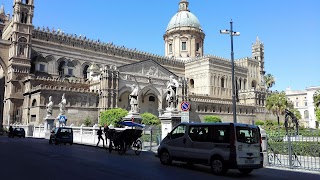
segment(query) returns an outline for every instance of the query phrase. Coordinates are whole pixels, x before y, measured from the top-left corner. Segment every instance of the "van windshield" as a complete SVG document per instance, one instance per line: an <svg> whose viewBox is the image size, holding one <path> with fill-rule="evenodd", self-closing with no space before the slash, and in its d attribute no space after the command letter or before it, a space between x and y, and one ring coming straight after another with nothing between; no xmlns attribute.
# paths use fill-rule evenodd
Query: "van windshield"
<svg viewBox="0 0 320 180"><path fill-rule="evenodd" d="M237 141L240 142L244 143L253 144L259 143L260 137L258 128L244 127L238 126L237 128L236 126Z"/></svg>

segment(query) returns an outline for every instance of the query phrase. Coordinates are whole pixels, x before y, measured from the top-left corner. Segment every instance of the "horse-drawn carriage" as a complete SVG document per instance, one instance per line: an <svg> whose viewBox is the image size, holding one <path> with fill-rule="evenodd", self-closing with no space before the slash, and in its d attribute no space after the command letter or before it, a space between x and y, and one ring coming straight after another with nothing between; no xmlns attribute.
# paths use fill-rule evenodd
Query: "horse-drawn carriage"
<svg viewBox="0 0 320 180"><path fill-rule="evenodd" d="M131 149L136 153L134 154L139 155L141 153L142 149L142 140L141 142L140 138L142 135L142 129L144 126L140 124L132 122L121 122L118 124L125 126L130 128L127 128L109 129L108 136L109 140L110 138L109 151L111 154L112 150L117 150L120 155L124 154L127 150Z"/></svg>

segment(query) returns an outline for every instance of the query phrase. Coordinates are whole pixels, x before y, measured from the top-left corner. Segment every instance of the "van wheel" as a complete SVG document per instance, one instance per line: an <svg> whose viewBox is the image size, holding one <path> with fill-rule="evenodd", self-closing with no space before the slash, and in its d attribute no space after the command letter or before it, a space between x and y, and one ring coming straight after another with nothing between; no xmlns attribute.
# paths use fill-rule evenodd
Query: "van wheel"
<svg viewBox="0 0 320 180"><path fill-rule="evenodd" d="M172 163L172 160L170 155L168 151L164 150L166 151L162 151L160 154L160 162L164 165L168 165Z"/></svg>
<svg viewBox="0 0 320 180"><path fill-rule="evenodd" d="M225 173L229 170L225 167L225 164L222 158L216 157L212 159L211 164L211 169L213 173L213 174L218 175L222 175L227 174Z"/></svg>
<svg viewBox="0 0 320 180"><path fill-rule="evenodd" d="M254 170L252 169L239 169L239 171L243 174L249 174Z"/></svg>

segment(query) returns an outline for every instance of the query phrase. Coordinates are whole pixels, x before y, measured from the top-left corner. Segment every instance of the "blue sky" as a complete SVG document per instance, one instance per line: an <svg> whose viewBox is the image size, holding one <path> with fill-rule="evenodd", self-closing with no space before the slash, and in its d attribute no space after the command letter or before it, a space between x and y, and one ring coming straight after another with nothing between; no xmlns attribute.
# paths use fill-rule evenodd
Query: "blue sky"
<svg viewBox="0 0 320 180"><path fill-rule="evenodd" d="M205 0L189 0L191 12L197 16L206 35L204 49L206 54L212 54L230 59L230 36L218 34L220 29L228 29L231 17L234 22L234 30L241 32L241 36L234 38L234 45L235 59L251 56L251 44L255 41L257 34L265 46L265 65L267 73L274 75L276 79L276 85L271 89L276 90L284 90L289 86L295 90L302 90L307 87L320 85L319 71L320 63L320 47L318 43L320 39L320 0L270 0L266 1L260 0L251 0L241 1L237 0L227 1ZM35 26L46 27L60 29L67 33L81 34L91 39L99 39L105 42L113 42L114 44L149 52L155 54L164 55L164 46L163 35L168 23L173 15L177 12L179 0L94 0L88 1L80 0L35 0L35 13L33 22ZM6 12L12 12L13 0L1 0Z"/></svg>

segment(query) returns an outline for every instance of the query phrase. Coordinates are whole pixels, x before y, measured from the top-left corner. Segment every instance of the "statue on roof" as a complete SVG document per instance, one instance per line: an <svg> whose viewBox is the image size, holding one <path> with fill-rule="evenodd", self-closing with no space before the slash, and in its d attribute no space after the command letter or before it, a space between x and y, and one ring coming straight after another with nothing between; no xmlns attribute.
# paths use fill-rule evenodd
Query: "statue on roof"
<svg viewBox="0 0 320 180"><path fill-rule="evenodd" d="M131 112L138 113L138 93L139 89L137 85L135 84L133 84L132 87L132 91L130 95L129 94L130 98Z"/></svg>
<svg viewBox="0 0 320 180"><path fill-rule="evenodd" d="M170 75L170 79L167 85L167 95L166 99L168 106L168 108L177 108L178 100L178 95L177 95L179 84L177 80L172 76L174 75Z"/></svg>

